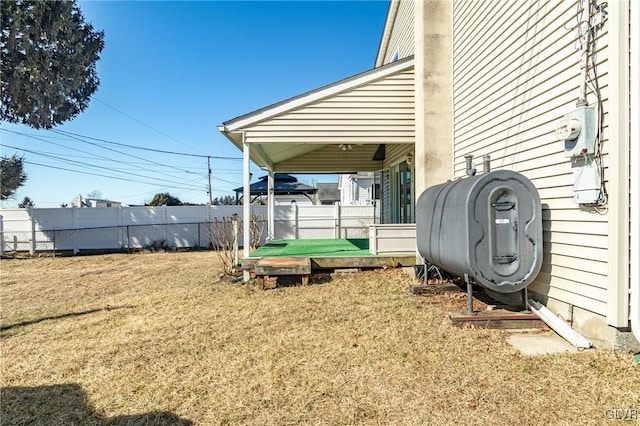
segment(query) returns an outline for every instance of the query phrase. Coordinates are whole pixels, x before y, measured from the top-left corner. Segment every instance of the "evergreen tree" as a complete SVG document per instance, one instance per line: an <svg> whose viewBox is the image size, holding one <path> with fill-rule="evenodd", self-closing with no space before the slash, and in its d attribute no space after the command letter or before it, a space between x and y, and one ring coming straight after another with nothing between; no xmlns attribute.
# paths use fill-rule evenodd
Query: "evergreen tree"
<svg viewBox="0 0 640 426"><path fill-rule="evenodd" d="M167 192L163 193L159 193L155 194L155 195L150 203L147 204L150 206L160 206L164 205L171 206L180 206L184 204L177 198L172 196Z"/></svg>
<svg viewBox="0 0 640 426"><path fill-rule="evenodd" d="M93 29L92 25L86 23L75 0L15 0L0 2L1 29L0 33L1 83L0 119L13 123L21 123L37 129L47 129L71 119L87 108L91 97L100 85L95 66L104 45L104 33Z"/></svg>
<svg viewBox="0 0 640 426"><path fill-rule="evenodd" d="M27 176L24 170L24 159L14 154L13 156L9 157L4 156L0 157L0 200L5 200L13 196L18 187L22 186L27 181Z"/></svg>
<svg viewBox="0 0 640 426"><path fill-rule="evenodd" d="M225 196L215 197L212 201L212 205L234 205L235 201L234 197L233 197L229 195Z"/></svg>
<svg viewBox="0 0 640 426"><path fill-rule="evenodd" d="M27 196L25 196L22 202L18 203L18 208L32 208L36 207L33 201Z"/></svg>

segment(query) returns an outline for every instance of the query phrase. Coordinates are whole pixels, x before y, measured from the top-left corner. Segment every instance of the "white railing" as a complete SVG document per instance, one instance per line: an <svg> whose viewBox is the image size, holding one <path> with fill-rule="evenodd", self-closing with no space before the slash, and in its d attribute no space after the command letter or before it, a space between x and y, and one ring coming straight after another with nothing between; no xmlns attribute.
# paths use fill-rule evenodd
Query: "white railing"
<svg viewBox="0 0 640 426"><path fill-rule="evenodd" d="M0 209L0 252L13 252L70 251L77 253L84 251L113 251L139 249L161 245L178 248L206 248L215 243L211 238L210 227L214 219L236 216L242 219L242 206L163 206L159 207L132 207L21 209ZM373 206L284 206L275 206L274 225L274 239L359 238L368 238L368 225L375 223L377 215ZM264 230L262 242L267 234L267 206L252 206L252 215Z"/></svg>

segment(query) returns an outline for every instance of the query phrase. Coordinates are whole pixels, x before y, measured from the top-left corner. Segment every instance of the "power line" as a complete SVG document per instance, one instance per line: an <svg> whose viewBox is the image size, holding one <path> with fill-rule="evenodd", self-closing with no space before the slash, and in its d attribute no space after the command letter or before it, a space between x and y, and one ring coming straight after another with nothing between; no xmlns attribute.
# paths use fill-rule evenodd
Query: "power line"
<svg viewBox="0 0 640 426"><path fill-rule="evenodd" d="M103 139L61 130L53 130L53 132L69 137L74 136L110 144L116 145L128 148L141 150L166 154L175 155L194 157L203 158L209 158L227 160L242 160L242 157L232 157L218 156L208 155L192 154L173 151L162 150L151 148L143 147L111 141Z"/></svg>
<svg viewBox="0 0 640 426"><path fill-rule="evenodd" d="M103 159L109 161L118 161L111 158L89 152L47 140L43 138L28 134L0 128L0 130L37 140L57 146L67 149L79 152L93 156L95 158ZM140 157L125 153L106 147L102 147L101 145L77 138L76 139L82 142L115 152L122 155L134 158L153 164L171 169L174 169L174 166L167 165ZM176 169L180 172L202 176L201 174L191 171ZM139 166L141 169L156 173L155 171ZM127 162L121 161L120 162L127 164ZM169 174L167 176L176 177Z"/></svg>
<svg viewBox="0 0 640 426"><path fill-rule="evenodd" d="M134 180L121 177L105 175L97 173L86 172L75 170L70 172L102 177L118 180L131 182L149 185L153 185L160 186L154 183L144 182ZM38 163L24 160L24 163L38 166L43 167L61 170L69 172L70 170L60 167ZM182 187L166 185L161 185L164 187L175 189L190 190L194 190L196 189L186 187Z"/></svg>
<svg viewBox="0 0 640 426"><path fill-rule="evenodd" d="M180 172L202 177L205 175L187 170L176 169L175 166L171 166L110 148L83 138L133 149L137 149L171 155L178 155L190 157L225 160L239 160L243 158L192 154L141 147L110 141L65 131L52 130L63 138L46 136L53 139L71 139L114 152L121 155L137 159L147 163L153 164ZM132 165L136 163L114 159L45 139L31 134L0 128L0 130L47 143L70 150L89 155L91 159L107 161ZM85 163L79 163L47 153L29 150L10 146L5 146L22 151L28 152L86 168L98 168L117 173L124 173L123 168L111 168ZM30 164L73 172L150 185L151 183L116 176L85 172L38 163L26 162ZM152 177L130 172L126 174L136 176L146 179L155 179L175 185L166 187L187 190L196 190L191 187L179 186L183 183L164 179L160 179L156 176ZM146 168L138 165L135 170L140 169L165 176L175 178L170 172L163 172ZM239 183L212 176L213 179L233 185L241 185ZM209 191L217 194L224 195L222 191L210 187Z"/></svg>
<svg viewBox="0 0 640 426"><path fill-rule="evenodd" d="M202 152L196 149L173 137L153 127L130 115L109 104L94 96L93 98L98 102L119 113L151 130L155 131L155 132L164 136L171 140L191 149L197 152Z"/></svg>
<svg viewBox="0 0 640 426"><path fill-rule="evenodd" d="M73 162L74 161L60 157L52 155L40 153L40 152L12 146L4 144L4 146L15 149L25 152L34 154L64 162L70 163L74 165L83 167L92 168L104 169L109 171L113 171L115 170L106 167L95 165L91 165ZM166 182L171 184L182 185L182 183L168 180L164 179L158 179L155 177L152 177L130 172L126 174L140 177L146 179L155 179L160 182ZM119 179L124 179L116 176L100 175L95 175L98 176L109 177ZM71 172L84 173L80 171L76 170L63 169ZM129 179L125 179L132 182L143 183L147 183L145 182L137 181ZM185 189L191 189L186 187L182 187ZM118 174L123 172L116 171Z"/></svg>
<svg viewBox="0 0 640 426"><path fill-rule="evenodd" d="M71 132L54 130L55 133L66 135L72 138L89 144L94 145L120 153L124 155L129 155L138 159L141 157L134 156L115 150L81 139L81 138L85 138L132 148L175 155L180 155L203 158L207 158L208 161L212 158L216 159L233 160L242 160L242 158L236 157L227 157L204 155L198 155L167 151L153 149L134 146L105 140L81 135ZM237 182L233 182L213 176L214 179L233 185L241 185ZM208 162L208 167L209 174L212 172ZM193 172L189 172L185 171L185 173L189 173L196 174ZM160 164L160 163L149 161L155 164Z"/></svg>
<svg viewBox="0 0 640 426"><path fill-rule="evenodd" d="M69 138L74 139L87 144L95 146L126 156L141 160L146 161L153 164L162 166L172 168L172 166L165 165L152 160L136 156L135 155L116 150L112 148L106 147L94 142L92 142L85 140L80 137L72 136L68 136ZM182 172L188 173L195 174L195 172L185 171ZM58 132L56 129L54 132Z"/></svg>
<svg viewBox="0 0 640 426"><path fill-rule="evenodd" d="M147 162L137 162L129 161L125 162L105 157L86 156L82 155L66 154L65 152L65 156L71 158L105 161L120 163L132 166L134 168L121 168L113 167L113 170L126 171L134 171L142 168L137 166L140 165L147 164ZM221 169L217 168L216 171L223 171L230 172L228 174L241 174L242 172L235 169ZM166 170L160 169L147 169L143 169L156 173L161 173ZM181 166L182 169L201 170L203 167L189 167ZM44 151L39 151L40 153L54 155L59 154L58 152ZM67 139L65 138L57 138L60 139ZM204 173L199 175L204 176Z"/></svg>

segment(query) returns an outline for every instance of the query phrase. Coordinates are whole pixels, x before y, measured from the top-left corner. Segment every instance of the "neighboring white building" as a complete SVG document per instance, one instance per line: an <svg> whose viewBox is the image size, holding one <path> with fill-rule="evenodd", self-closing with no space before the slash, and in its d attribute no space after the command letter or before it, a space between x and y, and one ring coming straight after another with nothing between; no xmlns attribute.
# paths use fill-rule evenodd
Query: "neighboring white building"
<svg viewBox="0 0 640 426"><path fill-rule="evenodd" d="M340 191L340 205L370 205L374 204L376 192L375 187L375 172L357 172L359 173L345 174L340 174L339 176L338 187Z"/></svg>
<svg viewBox="0 0 640 426"><path fill-rule="evenodd" d="M332 205L339 204L341 196L339 188L338 183L317 183L316 186L318 188L317 199L317 205Z"/></svg>
<svg viewBox="0 0 640 426"><path fill-rule="evenodd" d="M122 203L120 202L103 199L85 198L79 195L66 206L69 207L89 208L102 207L120 207Z"/></svg>

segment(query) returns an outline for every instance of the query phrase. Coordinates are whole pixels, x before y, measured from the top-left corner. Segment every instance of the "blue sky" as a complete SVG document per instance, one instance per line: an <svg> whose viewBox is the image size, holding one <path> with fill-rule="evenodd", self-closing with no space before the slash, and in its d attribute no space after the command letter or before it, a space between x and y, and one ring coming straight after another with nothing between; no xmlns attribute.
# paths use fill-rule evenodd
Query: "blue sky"
<svg viewBox="0 0 640 426"><path fill-rule="evenodd" d="M216 126L232 118L372 68L386 17L388 1L375 1L256 1L202 1L190 2L142 1L83 1L80 5L86 20L105 32L105 47L97 67L101 85L87 110L73 120L55 128L67 134L2 123L2 155L25 155L28 182L16 192L14 199L2 202L2 207L15 207L26 195L39 207L55 207L96 190L105 198L131 204L148 203L156 192L168 192L186 202L207 203L206 158L164 154L111 144L103 141L195 155L240 158L242 153L217 131ZM212 163L213 196L232 195L232 189L242 185L242 161L213 158ZM335 181L335 176L298 176L308 183ZM254 169L254 179L265 173ZM116 176L127 180L117 180L105 176Z"/></svg>

